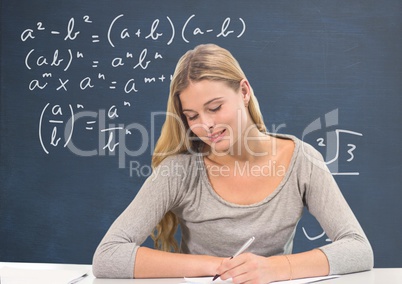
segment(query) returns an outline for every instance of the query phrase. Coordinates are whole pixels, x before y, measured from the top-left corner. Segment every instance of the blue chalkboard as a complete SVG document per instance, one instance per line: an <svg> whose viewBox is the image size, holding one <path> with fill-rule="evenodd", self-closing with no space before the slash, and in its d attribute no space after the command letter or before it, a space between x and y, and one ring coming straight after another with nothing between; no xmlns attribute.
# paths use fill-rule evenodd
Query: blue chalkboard
<svg viewBox="0 0 402 284"><path fill-rule="evenodd" d="M117 1L105 0L89 1L5 0L1 2L0 193L0 261L90 263L96 246L112 222L131 201L150 172L150 159L163 122L171 75L178 59L184 52L201 43L215 43L230 50L242 66L259 100L269 131L293 134L320 150L347 200L361 223L374 249L376 267L402 267L402 228L400 219L402 215L402 150L399 144L402 139L402 32L401 1L370 1L364 0L330 1L299 0L257 1ZM303 251L329 242L316 220L307 214L300 222L295 239L295 251ZM144 245L153 246L149 240Z"/></svg>

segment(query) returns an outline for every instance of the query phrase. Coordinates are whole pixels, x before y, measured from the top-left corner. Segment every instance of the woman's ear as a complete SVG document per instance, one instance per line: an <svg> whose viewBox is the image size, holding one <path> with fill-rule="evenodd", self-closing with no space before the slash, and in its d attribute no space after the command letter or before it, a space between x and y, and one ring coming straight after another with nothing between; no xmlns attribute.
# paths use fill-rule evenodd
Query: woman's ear
<svg viewBox="0 0 402 284"><path fill-rule="evenodd" d="M251 88L248 81L245 79L243 79L240 83L241 92L243 101L245 106L248 107L249 102L251 94Z"/></svg>

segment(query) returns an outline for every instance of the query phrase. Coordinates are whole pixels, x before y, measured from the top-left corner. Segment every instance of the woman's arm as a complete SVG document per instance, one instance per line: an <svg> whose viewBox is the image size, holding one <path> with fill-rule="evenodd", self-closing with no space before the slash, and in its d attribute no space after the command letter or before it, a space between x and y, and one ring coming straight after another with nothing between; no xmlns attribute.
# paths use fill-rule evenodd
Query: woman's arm
<svg viewBox="0 0 402 284"><path fill-rule="evenodd" d="M166 252L144 247L140 247L137 252L134 273L134 278L183 277L210 276L215 274L219 265L222 263L223 258L204 255L195 255L175 253Z"/></svg>
<svg viewBox="0 0 402 284"><path fill-rule="evenodd" d="M143 260L148 264L148 273L150 268L156 268L152 261L158 262L158 258L154 257L156 253L140 247L166 213L180 203L181 197L180 191L183 184L183 173L178 172L170 163L181 163L180 157L166 158L161 164L159 169L163 169L163 174L156 169L151 176L147 179L138 193L130 204L118 218L113 223L95 251L92 268L95 276L102 278L133 278L134 274L134 266L139 266L144 267ZM151 277L156 277L157 270L153 269L153 274L147 274ZM168 266L172 263L167 256L165 265ZM140 275L144 269L135 269Z"/></svg>
<svg viewBox="0 0 402 284"><path fill-rule="evenodd" d="M363 230L344 197L332 175L325 163L321 154L309 145L303 143L305 159L306 164L311 164L306 169L308 174L304 179L305 190L303 198L306 206L309 211L317 220L327 235L333 242L319 248L327 257L330 269L329 274L343 274L373 269L374 259L373 252L370 244Z"/></svg>

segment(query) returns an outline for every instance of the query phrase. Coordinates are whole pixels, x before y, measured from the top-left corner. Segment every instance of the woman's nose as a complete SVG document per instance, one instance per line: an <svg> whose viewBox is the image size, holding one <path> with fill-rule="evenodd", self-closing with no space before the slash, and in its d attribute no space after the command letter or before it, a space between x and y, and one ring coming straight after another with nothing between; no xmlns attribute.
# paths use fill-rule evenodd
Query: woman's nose
<svg viewBox="0 0 402 284"><path fill-rule="evenodd" d="M207 115L204 115L202 118L202 123L204 127L205 127L207 131L212 132L212 131L214 127L214 123L213 118Z"/></svg>

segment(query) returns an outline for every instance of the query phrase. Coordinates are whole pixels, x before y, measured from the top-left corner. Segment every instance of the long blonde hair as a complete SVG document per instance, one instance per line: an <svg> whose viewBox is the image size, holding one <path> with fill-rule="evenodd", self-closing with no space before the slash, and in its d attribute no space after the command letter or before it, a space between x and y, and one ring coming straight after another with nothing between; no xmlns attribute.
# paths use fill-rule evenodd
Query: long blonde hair
<svg viewBox="0 0 402 284"><path fill-rule="evenodd" d="M202 80L211 80L224 82L230 87L237 91L240 86L240 82L246 77L239 64L229 51L214 44L205 44L188 51L178 61L170 86L170 92L167 105L167 115L154 151L152 158L152 168L157 167L166 157L177 154L197 151L203 143L201 140L194 139L195 135L190 131L186 119L181 110L180 93L187 88L190 82L198 82ZM178 226L178 218L169 210L157 226L152 236L156 248L166 251L178 251L178 246L174 236ZM258 102L251 87L251 92L248 107L251 118L260 132L266 132L266 126L265 126Z"/></svg>

